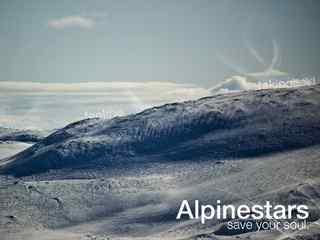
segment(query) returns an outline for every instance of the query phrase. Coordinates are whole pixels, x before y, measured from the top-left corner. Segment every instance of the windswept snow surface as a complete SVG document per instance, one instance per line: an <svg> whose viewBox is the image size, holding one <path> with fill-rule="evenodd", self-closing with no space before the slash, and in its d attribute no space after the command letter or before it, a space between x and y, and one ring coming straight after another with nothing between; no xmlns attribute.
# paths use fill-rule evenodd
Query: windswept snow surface
<svg viewBox="0 0 320 240"><path fill-rule="evenodd" d="M284 239L288 236L301 236L289 239L319 239L320 229L318 223L320 216L319 206L320 196L319 165L320 153L319 145L302 149L289 151L251 158L227 159L218 164L213 159L199 162L193 161L165 162L132 166L128 168L108 168L97 170L89 169L84 173L82 169L68 171L63 174L64 178L53 172L47 175L35 175L17 180L3 177L0 188L0 234L7 239L23 240L40 239L60 240L71 239L132 239L156 240L165 239L265 239ZM310 212L310 229L304 232L294 231L266 231L242 233L235 231L220 231L225 227L225 223L217 220L207 221L204 225L195 220L175 220L176 215L183 199L191 202L196 199L200 200L202 204L214 204L218 199L227 204L262 204L266 201L270 201L275 204L305 204L309 206ZM79 178L68 179L73 174Z"/></svg>

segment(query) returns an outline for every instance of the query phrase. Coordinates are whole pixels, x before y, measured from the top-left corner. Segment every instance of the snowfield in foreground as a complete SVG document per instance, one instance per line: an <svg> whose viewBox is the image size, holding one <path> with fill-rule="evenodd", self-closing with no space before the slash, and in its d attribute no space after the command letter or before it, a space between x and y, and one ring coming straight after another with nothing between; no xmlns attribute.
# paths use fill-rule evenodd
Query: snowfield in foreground
<svg viewBox="0 0 320 240"><path fill-rule="evenodd" d="M202 239L228 239L319 239L320 231L319 221L320 215L319 207L320 191L319 170L320 146L290 151L252 158L245 158L233 160L225 160L217 164L215 161L190 161L157 163L138 165L127 168L91 170L84 171L80 169L73 172L69 171L62 174L66 179L61 178L58 174L51 174L39 176L31 176L18 180L9 178L2 180L0 191L1 204L0 209L1 222L0 233L8 239L22 240L41 239L59 240L70 239ZM300 231L290 232L266 231L241 233L241 231L224 231L225 223L221 221L212 220L203 225L198 220L175 220L182 199L186 199L191 202L196 199L200 200L203 204L214 204L218 199L225 203L240 204L262 204L267 200L275 204L305 204L309 206L310 212L309 224L310 228L307 232ZM72 173L75 178L70 179ZM286 238L289 234L293 238Z"/></svg>

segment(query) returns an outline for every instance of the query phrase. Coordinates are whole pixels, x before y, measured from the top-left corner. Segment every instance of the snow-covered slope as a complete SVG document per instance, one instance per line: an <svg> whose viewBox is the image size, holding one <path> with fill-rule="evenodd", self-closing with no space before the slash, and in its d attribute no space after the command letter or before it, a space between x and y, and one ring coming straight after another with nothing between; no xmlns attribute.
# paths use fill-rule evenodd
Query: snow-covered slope
<svg viewBox="0 0 320 240"><path fill-rule="evenodd" d="M7 141L1 142L0 140L0 165L4 164L6 162L6 158L10 157L24 150L32 145L31 143L20 142L12 141Z"/></svg>
<svg viewBox="0 0 320 240"><path fill-rule="evenodd" d="M320 212L319 208L320 194L320 181L319 177L320 167L320 145L313 147L271 154L267 156L222 161L218 164L213 160L199 161L165 162L154 164L142 164L118 170L114 168L94 169L87 170L86 179L66 179L74 172L67 171L59 178L52 180L55 176L53 172L34 180L28 177L4 180L5 176L0 176L0 235L3 239L26 240L63 240L68 239L83 240L105 240L109 239L144 240L197 240L201 239L222 240L237 240L241 239L264 240L284 239L291 240L318 240L320 231ZM197 199L204 204L214 204L218 199L225 203L250 205L256 203L264 204L267 199L276 204L305 204L309 206L310 212L310 229L304 232L294 231L255 231L244 233L231 230L227 232L223 230L227 222L219 222L214 219L203 225L199 221L191 220L175 220L176 215L183 198L191 202ZM85 171L79 169L79 175Z"/></svg>
<svg viewBox="0 0 320 240"><path fill-rule="evenodd" d="M51 169L59 169L73 167L91 167L129 164L138 161L151 161L158 160L165 161L195 159L215 159L261 155L265 153L303 147L320 143L320 85L299 88L252 91L207 97L194 101L169 104L149 109L137 114L107 120L97 119L89 119L71 124L62 129L57 131L33 146L11 158L11 162L2 169L3 173L20 176L47 171Z"/></svg>

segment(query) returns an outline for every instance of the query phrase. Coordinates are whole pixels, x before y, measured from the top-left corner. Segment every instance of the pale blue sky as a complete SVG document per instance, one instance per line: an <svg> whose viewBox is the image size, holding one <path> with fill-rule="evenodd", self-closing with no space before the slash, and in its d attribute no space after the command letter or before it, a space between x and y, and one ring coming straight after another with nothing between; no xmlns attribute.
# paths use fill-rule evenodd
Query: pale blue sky
<svg viewBox="0 0 320 240"><path fill-rule="evenodd" d="M320 54L319 44L320 2L308 0L304 1L251 1L175 0L116 0L80 0L56 1L34 0L25 1L13 0L0 0L0 81L68 82L89 81L173 81L180 83L194 83L201 86L211 86L240 71L246 73L263 71L270 65L276 48L277 56L275 68L296 75L320 76L319 58Z"/></svg>

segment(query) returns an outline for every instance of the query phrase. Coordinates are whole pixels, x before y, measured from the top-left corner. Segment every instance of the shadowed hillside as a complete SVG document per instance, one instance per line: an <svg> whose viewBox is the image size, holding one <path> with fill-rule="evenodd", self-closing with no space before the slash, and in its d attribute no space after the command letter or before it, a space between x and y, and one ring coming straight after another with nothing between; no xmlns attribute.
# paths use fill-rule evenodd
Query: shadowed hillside
<svg viewBox="0 0 320 240"><path fill-rule="evenodd" d="M222 159L227 158L255 156L276 151L299 148L320 143L320 85L316 86L292 89L264 90L238 93L208 97L193 101L169 104L149 109L137 114L107 120L97 119L88 119L71 124L62 129L55 132L35 145L11 158L9 163L2 169L2 173L20 176L43 172L52 169L60 169L70 167L96 167L100 165L106 166L122 164L128 164L138 161L151 161L155 159L165 161L196 159Z"/></svg>

